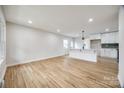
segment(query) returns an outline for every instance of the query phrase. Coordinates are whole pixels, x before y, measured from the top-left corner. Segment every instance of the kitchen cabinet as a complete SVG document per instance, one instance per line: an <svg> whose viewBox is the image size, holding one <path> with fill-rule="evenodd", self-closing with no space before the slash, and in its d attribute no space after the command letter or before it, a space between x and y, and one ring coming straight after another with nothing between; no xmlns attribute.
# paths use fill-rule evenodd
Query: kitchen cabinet
<svg viewBox="0 0 124 93"><path fill-rule="evenodd" d="M101 34L101 43L118 43L119 41L119 36L118 32L114 32L110 33L107 33Z"/></svg>

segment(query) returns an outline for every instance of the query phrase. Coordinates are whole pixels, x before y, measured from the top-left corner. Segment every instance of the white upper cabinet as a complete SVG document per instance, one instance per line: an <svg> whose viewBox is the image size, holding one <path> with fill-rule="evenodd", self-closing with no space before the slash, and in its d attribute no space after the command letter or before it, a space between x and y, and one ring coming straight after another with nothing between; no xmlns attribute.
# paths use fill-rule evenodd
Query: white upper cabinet
<svg viewBox="0 0 124 93"><path fill-rule="evenodd" d="M118 43L119 43L119 32L116 32L115 37L115 42Z"/></svg>
<svg viewBox="0 0 124 93"><path fill-rule="evenodd" d="M101 42L104 43L118 43L119 42L118 37L119 39L119 35L118 32L114 32L112 33L106 33L101 35Z"/></svg>

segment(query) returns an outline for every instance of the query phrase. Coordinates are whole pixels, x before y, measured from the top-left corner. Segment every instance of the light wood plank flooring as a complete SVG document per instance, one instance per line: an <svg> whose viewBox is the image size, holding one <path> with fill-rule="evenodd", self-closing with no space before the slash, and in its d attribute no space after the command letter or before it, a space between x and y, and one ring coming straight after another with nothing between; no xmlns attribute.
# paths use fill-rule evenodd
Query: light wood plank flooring
<svg viewBox="0 0 124 93"><path fill-rule="evenodd" d="M72 87L79 88L83 88L87 87L94 88L101 87L99 88L114 87L119 87L119 83L117 79L118 68L118 64L115 61L115 60L103 58L99 58L97 63L94 63L80 60L74 59L64 56L60 57L58 57L40 61L15 66L9 67L7 69L5 77L5 87L8 88L57 88L74 88Z"/></svg>

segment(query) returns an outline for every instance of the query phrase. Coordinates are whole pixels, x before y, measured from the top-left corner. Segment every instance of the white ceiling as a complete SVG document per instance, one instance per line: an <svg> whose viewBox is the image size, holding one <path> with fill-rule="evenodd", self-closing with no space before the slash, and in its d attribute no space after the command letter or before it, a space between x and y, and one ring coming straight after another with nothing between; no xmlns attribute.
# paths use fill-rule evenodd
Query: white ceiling
<svg viewBox="0 0 124 93"><path fill-rule="evenodd" d="M102 6L104 5L98 6L83 5L73 6L75 5L69 6L56 5L52 6L38 6L34 5L36 6L3 6L4 11L5 15L7 21L23 25L31 27L41 29L45 29L43 30L53 32L58 34L57 29L61 29L60 30L59 34L62 34L67 36L76 37L81 31L82 30L86 30L84 31L88 34L95 33L104 32L106 28L109 28L111 30L109 31L118 30L118 18L119 6ZM93 22L89 23L88 20L89 18L93 18ZM31 24L28 23L28 20L32 20L33 23Z"/></svg>

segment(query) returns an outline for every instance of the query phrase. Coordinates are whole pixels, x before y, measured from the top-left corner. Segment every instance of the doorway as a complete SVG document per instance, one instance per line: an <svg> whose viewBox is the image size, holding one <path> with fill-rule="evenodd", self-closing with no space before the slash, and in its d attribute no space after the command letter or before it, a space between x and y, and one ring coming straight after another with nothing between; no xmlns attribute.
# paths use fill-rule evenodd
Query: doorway
<svg viewBox="0 0 124 93"><path fill-rule="evenodd" d="M96 39L94 40L90 40L91 49L93 49L97 51L97 55L100 56L101 44L101 39Z"/></svg>

